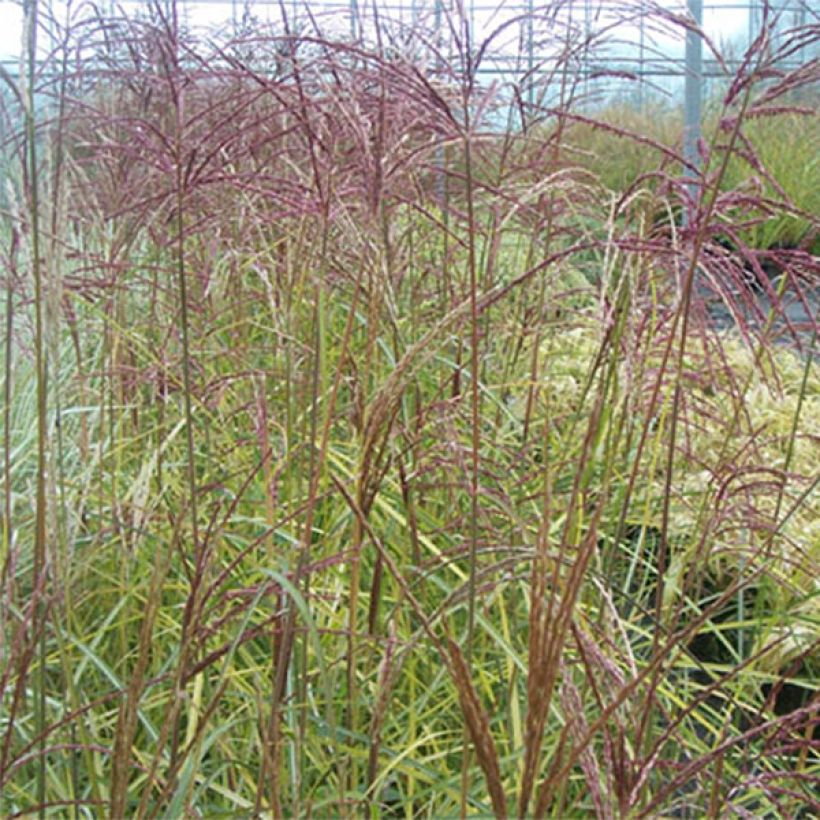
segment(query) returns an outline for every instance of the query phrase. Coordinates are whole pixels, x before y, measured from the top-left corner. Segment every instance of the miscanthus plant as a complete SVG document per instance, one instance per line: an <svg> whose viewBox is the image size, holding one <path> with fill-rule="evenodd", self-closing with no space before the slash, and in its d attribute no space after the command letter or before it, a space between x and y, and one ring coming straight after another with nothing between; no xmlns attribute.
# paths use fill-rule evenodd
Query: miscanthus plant
<svg viewBox="0 0 820 820"><path fill-rule="evenodd" d="M60 20L33 1L26 5L28 46L19 78L4 75L2 245L4 296L2 583L0 593L0 809L6 816L155 817L259 815L810 816L818 807L818 484L820 390L815 360L819 266L809 241L817 219L778 174L802 171L758 148L767 128L815 116L802 91L817 79L817 62L786 70L783 58L816 36L810 25L774 41L768 14L726 92L686 176L676 122L650 133L635 116L596 108L579 65L618 34L577 28L561 4L539 5L478 41L467 14L438 4L408 29L368 11L367 24L351 29L286 3L273 27L246 18L231 37L194 37L174 3L106 16L71 6ZM523 31L558 57L547 66L525 66L505 83L483 83L480 68ZM653 30L680 31L689 23L661 9L644 10Z"/></svg>

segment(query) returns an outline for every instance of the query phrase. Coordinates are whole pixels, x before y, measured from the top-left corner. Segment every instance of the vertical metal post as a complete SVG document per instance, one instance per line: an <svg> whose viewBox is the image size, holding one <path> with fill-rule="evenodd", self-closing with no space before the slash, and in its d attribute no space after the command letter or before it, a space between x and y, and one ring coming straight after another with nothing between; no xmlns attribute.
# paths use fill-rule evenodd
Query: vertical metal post
<svg viewBox="0 0 820 820"><path fill-rule="evenodd" d="M685 160L694 167L699 165L698 144L701 134L701 115L703 78L702 61L702 41L697 32L687 31L686 36L685 63L684 135L683 154ZM696 25L700 27L702 23L703 0L687 0L687 7ZM685 167L684 176L694 179L697 175L696 168ZM694 199L697 195L697 186L693 183L688 190Z"/></svg>
<svg viewBox="0 0 820 820"><path fill-rule="evenodd" d="M747 50L759 34L762 24L762 12L760 4L757 0L751 0L748 15L749 24L748 29L748 35Z"/></svg>
<svg viewBox="0 0 820 820"><path fill-rule="evenodd" d="M436 60L436 80L440 79L440 73L443 69L443 59L445 38L444 31L444 12L442 0L435 0L434 11L434 27L437 34L437 46L439 55ZM436 193L439 199L440 206L447 220L447 188L444 169L445 163L445 152L443 146L439 145L436 149L436 156L435 163L437 172L436 183Z"/></svg>
<svg viewBox="0 0 820 820"><path fill-rule="evenodd" d="M533 108L535 100L535 86L534 69L535 65L534 44L534 0L528 0L527 9L527 60L528 82L528 91L527 96L530 109Z"/></svg>
<svg viewBox="0 0 820 820"><path fill-rule="evenodd" d="M584 75L584 102L586 106L590 104L589 90L590 86L590 76L592 68L591 62L590 41L592 29L591 22L591 7L590 0L584 0L584 38L585 38L583 59L584 63L583 67Z"/></svg>
<svg viewBox="0 0 820 820"><path fill-rule="evenodd" d="M435 40L438 51L435 68L437 75L443 72L445 68L445 63L450 57L445 55L444 49L448 38L446 32L445 17L444 0L435 0L434 5L434 22ZM441 79L439 75L436 79Z"/></svg>
<svg viewBox="0 0 820 820"><path fill-rule="evenodd" d="M467 17L469 22L470 32L470 39L473 43L482 39L477 34L475 16L475 0L468 0L469 11L467 13Z"/></svg>
<svg viewBox="0 0 820 820"><path fill-rule="evenodd" d="M641 0L640 8L639 37L639 71L638 94L638 101L639 111L643 114L645 107L645 79L646 75L645 58L645 20L646 10L644 0Z"/></svg>

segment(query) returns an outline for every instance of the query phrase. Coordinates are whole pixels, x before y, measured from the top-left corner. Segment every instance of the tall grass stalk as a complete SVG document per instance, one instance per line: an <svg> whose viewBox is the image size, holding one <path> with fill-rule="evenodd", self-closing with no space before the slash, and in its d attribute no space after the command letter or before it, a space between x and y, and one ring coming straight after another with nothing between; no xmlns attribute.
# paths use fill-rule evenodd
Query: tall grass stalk
<svg viewBox="0 0 820 820"><path fill-rule="evenodd" d="M45 817L46 795L46 764L45 747L46 704L47 522L48 515L46 489L48 409L47 402L47 365L44 320L45 289L40 231L39 167L37 145L36 97L35 92L38 66L37 35L39 24L39 3L35 0L26 3L24 16L27 37L26 136L28 183L28 216L30 220L30 260L34 290L35 335L34 348L37 390L37 434L36 519L33 549L32 602L36 611L33 630L39 634L38 667L33 689L36 734L40 737L37 783L37 802L40 817Z"/></svg>
<svg viewBox="0 0 820 820"><path fill-rule="evenodd" d="M476 26L466 7L435 2L404 23L359 3L351 27L310 7L283 3L270 26L251 18L205 37L185 25L184 3L154 4L142 16L76 7L62 26L42 26L45 6L28 2L23 78L4 77L2 154L10 193L0 213L0 254L4 272L3 573L0 600L0 813L155 817L190 815L614 816L795 814L817 808L817 619L817 321L818 265L809 243L816 226L759 125L808 116L814 63L793 71L783 59L812 37L808 26L775 40L769 16L733 75L716 49L726 92L711 105L699 169L684 163L675 111L636 112L606 95L624 76L587 76L584 60L602 65L636 10L625 5L586 29L558 2ZM485 72L520 42L557 54L555 62L510 61L510 76ZM662 36L683 37L690 26L663 9L642 7L643 24Z"/></svg>
<svg viewBox="0 0 820 820"><path fill-rule="evenodd" d="M17 259L19 247L19 233L14 227L11 232L10 246L8 255L9 263L4 316L4 354L5 358L4 377L4 406L3 410L4 430L3 450L4 456L4 493L2 571L0 575L0 585L5 589L10 562L13 535L12 518L11 437L10 425L11 421L12 380L14 355L13 348L14 314L14 288L11 283L17 278Z"/></svg>

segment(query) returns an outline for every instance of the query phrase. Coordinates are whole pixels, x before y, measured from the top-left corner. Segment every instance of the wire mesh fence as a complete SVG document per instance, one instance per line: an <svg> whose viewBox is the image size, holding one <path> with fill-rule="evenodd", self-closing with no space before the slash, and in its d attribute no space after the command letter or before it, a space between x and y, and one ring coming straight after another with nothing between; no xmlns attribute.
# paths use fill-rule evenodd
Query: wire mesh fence
<svg viewBox="0 0 820 820"><path fill-rule="evenodd" d="M596 99L625 95L640 105L655 96L675 100L683 93L685 76L695 70L685 49L687 23L697 24L708 44L699 74L702 95L708 95L742 62L745 52L764 27L775 37L791 38L796 30L803 30L803 42L790 54L787 67L794 68L819 57L820 1L796 0L702 2L650 2L646 0L565 0L547 3L525 0L347 0L175 0L179 16L187 27L211 38L222 39L264 27L281 28L286 16L293 32L320 26L323 32L353 39L374 37L378 27L395 49L406 48L421 28L434 38L443 60L453 60L460 36L453 22L457 16L467 24L472 48L483 50L477 72L484 82L501 81L529 73L535 83L540 76L553 70L557 57L571 44L575 69L596 89ZM59 27L79 21L90 13L135 17L146 14L154 4L148 0L98 3L92 13L87 5L61 1L44 4L49 12L41 16ZM14 74L22 34L23 2L1 2L0 57L7 69ZM159 7L169 7L169 0L160 0Z"/></svg>
<svg viewBox="0 0 820 820"><path fill-rule="evenodd" d="M513 122L525 128L528 115L534 119L552 106L571 104L575 110L595 110L612 104L633 106L642 112L649 106L683 109L685 156L695 165L704 104L718 98L752 54L763 53L752 46L765 37L768 51L779 56L765 68L773 75L801 69L816 71L820 54L820 0L726 0L722 2L647 0L456 0L127 0L91 5L56 0L40 4L40 49L46 66L56 64L46 58L71 38L74 59L93 63L105 50L104 42L83 42L82 28L93 18L136 22L153 14L172 14L191 36L212 45L244 43L251 53L254 39L262 35L328 38L340 43L376 45L388 55L423 62L446 82L470 74L476 83L496 89L498 125L506 129ZM10 79L19 74L16 52L22 53L24 2L0 2L0 65Z"/></svg>

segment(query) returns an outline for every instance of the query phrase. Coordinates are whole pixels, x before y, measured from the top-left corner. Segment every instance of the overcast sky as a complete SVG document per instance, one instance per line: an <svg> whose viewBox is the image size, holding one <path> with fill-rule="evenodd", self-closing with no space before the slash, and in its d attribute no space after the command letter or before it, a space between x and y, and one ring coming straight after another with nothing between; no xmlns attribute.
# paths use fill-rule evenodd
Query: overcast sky
<svg viewBox="0 0 820 820"><path fill-rule="evenodd" d="M642 39L637 26L621 25L614 36L608 35L606 49L597 48L594 53L594 68L606 67L629 72L642 72L646 86L641 85L640 95L645 87L670 99L676 98L683 88L684 30L679 27L650 31L647 24ZM706 34L724 57L741 58L750 34L759 25L760 11L750 11L749 5L762 6L762 0L703 0L702 24ZM178 8L187 25L203 31L229 31L230 22L247 6L256 19L280 22L280 0L178 0ZM473 42L480 42L489 32L496 31L505 19L516 19L530 4L537 9L544 6L544 0L462 0L473 25ZM350 35L349 9L355 5L371 14L373 0L308 0L309 8L327 34ZM0 61L11 64L12 73L21 52L22 26L22 1L0 0ZM494 60L485 59L481 71L504 75L513 67L526 36L517 22L493 43ZM615 6L615 0L563 0L565 8L571 9L573 22L597 32L606 21L608 7ZM771 6L786 9L781 17L783 28L817 22L820 15L820 0L769 0ZM376 0L381 19L411 24L419 8L427 8L427 24L432 22L429 11L437 0ZM130 14L147 5L147 0L96 0L95 6L105 9L123 7ZM597 87L603 94L627 92L626 86L613 79L601 81ZM58 20L65 18L66 0L41 0L41 7L52 7ZM654 0L655 4L685 14L687 0ZM283 0L286 10L300 12L304 20L305 0ZM90 5L83 0L73 0L70 8L87 13ZM620 6L627 3L636 9L653 0L617 0ZM539 53L547 59L551 49L546 45ZM454 5L455 0L442 0L445 7ZM536 44L534 60L538 63L539 49ZM640 53L636 46L640 40L644 47ZM706 63L706 76L710 77L710 64ZM709 51L704 48L704 58L709 59Z"/></svg>
<svg viewBox="0 0 820 820"><path fill-rule="evenodd" d="M738 44L744 41L749 28L749 13L742 0L715 0L715 4L721 8L712 8L706 0L703 22L707 34L717 42L734 42ZM244 3L240 1L201 0L197 2L180 1L180 7L184 8L190 25L206 27L213 27L230 20L234 9L242 9ZM22 4L0 0L0 60L13 59L20 55L22 31ZM474 6L473 21L480 30L491 15L488 9L500 6L512 13L515 8L524 5L520 0L509 0L505 3L491 0L465 0L465 6ZM395 17L401 16L409 22L414 4L411 0L386 0L378 4L387 10L388 15ZM253 13L263 19L268 17L279 18L278 3L259 2L251 4ZM311 10L319 11L325 9L334 0L310 0ZM583 0L576 3L576 14L582 18L584 6ZM53 5L58 12L65 4L60 0L54 0ZM139 4L139 0L127 0L126 7L133 8ZM369 5L368 0L359 0L359 5L365 7ZM593 8L599 5L595 0L587 4ZM293 6L292 0L286 0L286 6ZM336 6L347 5L336 0ZM494 24L498 23L499 16L495 15ZM334 16L338 20L340 15L337 10ZM667 2L668 6L680 5ZM80 3L75 2L73 6L78 7Z"/></svg>

